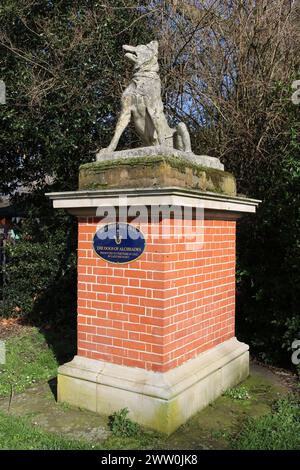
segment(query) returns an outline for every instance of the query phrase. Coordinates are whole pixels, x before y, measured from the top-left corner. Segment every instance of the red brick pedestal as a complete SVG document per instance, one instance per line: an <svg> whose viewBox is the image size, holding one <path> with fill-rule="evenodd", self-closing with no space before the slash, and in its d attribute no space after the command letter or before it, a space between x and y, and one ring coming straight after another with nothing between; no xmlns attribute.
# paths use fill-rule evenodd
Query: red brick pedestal
<svg viewBox="0 0 300 470"><path fill-rule="evenodd" d="M182 222L171 213L153 222L149 211L147 217L136 222L129 217L128 222L137 226L146 236L146 249L139 259L123 265L109 263L100 258L93 250L92 242L94 234L108 220L96 216L97 206L120 206L119 194L124 198L124 191L83 191L51 194L55 207L63 207L78 216L78 354L73 361L59 368L58 396L60 400L98 412L107 414L124 407L129 408L132 418L145 425L169 433L218 396L227 388L236 384L248 375L248 347L235 339L235 251L236 219L246 212L255 212L256 200L190 191L171 190L132 190L126 192L127 205L134 208L164 205L169 206L202 208L202 216L198 221L195 215Z"/></svg>

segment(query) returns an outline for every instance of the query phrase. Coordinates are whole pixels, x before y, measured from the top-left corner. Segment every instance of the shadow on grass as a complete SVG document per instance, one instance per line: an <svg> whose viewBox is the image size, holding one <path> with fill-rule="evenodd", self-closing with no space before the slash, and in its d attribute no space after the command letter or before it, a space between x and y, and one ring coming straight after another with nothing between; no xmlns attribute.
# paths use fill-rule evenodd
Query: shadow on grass
<svg viewBox="0 0 300 470"><path fill-rule="evenodd" d="M48 345L52 350L56 358L58 365L61 365L72 360L77 350L77 339L76 330L73 325L60 325L60 328L50 329L44 327L40 327L39 330L43 335ZM57 377L48 380L49 387L56 401L57 401Z"/></svg>
<svg viewBox="0 0 300 470"><path fill-rule="evenodd" d="M77 340L76 325L64 325L60 324L59 326L53 325L46 326L40 325L34 325L39 329L40 333L44 336L45 340L49 347L53 352L57 361L58 366L70 361L76 353L77 347Z"/></svg>
<svg viewBox="0 0 300 470"><path fill-rule="evenodd" d="M39 298L35 301L33 309L28 320L31 325L39 329L40 333L44 336L46 342L53 352L58 364L60 365L71 360L76 353L77 347L77 276L76 264L66 270L63 269L64 263L62 259L62 267L56 278L49 284L47 288Z"/></svg>
<svg viewBox="0 0 300 470"><path fill-rule="evenodd" d="M50 390L54 397L55 401L57 401L57 379L56 377L54 378L49 380L48 383Z"/></svg>

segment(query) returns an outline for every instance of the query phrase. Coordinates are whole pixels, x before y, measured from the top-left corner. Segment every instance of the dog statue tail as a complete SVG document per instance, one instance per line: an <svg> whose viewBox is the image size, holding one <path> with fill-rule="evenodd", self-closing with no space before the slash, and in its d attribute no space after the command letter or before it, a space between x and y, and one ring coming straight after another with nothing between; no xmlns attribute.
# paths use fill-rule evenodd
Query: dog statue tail
<svg viewBox="0 0 300 470"><path fill-rule="evenodd" d="M176 129L174 135L174 147L178 150L189 152L191 152L191 142L189 132L186 125L184 123L180 122L176 127Z"/></svg>

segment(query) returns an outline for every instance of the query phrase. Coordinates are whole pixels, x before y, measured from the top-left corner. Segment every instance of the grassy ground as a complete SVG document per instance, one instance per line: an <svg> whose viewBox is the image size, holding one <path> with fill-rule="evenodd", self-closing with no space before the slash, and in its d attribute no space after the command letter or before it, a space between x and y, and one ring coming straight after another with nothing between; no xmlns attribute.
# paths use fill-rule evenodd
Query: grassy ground
<svg viewBox="0 0 300 470"><path fill-rule="evenodd" d="M18 333L4 339L6 351L6 361L5 365L0 365L0 397L6 396L12 392L18 393L23 391L37 382L46 381L56 376L59 363L69 359L75 353L74 348L73 335L67 335L49 330L41 330L31 327L26 327L22 329L18 329Z"/></svg>
<svg viewBox="0 0 300 470"><path fill-rule="evenodd" d="M102 444L93 443L72 439L68 439L59 434L46 432L32 425L28 419L6 415L0 412L0 450L94 450L125 449L172 449L173 447L169 445L166 438L155 433L149 433L141 431L133 437L111 436ZM235 436L228 435L223 431L213 431L211 437L215 439L226 438L232 443L228 447L233 449L242 450L293 450L300 449L300 426L299 407L295 405L287 398L278 402L275 410L271 414L255 419L250 419L245 422L240 432Z"/></svg>
<svg viewBox="0 0 300 470"><path fill-rule="evenodd" d="M248 419L244 424L241 430L236 437L232 439L232 446L234 449L253 450L296 450L300 449L300 412L299 403L291 398L286 398L277 401L273 406L272 413L256 419Z"/></svg>
<svg viewBox="0 0 300 470"><path fill-rule="evenodd" d="M67 337L63 331L42 330L27 326L6 337L7 360L5 365L0 366L0 397L5 397L0 408L0 449L165 449L300 449L300 419L299 402L285 396L288 389L275 386L267 380L268 370L263 370L262 374L254 374L240 386L227 392L212 404L195 416L168 438L153 432L138 428L137 432L130 436L115 435L108 432L107 419L84 411L72 410L66 405L56 403L47 383L51 379L56 376L58 365L72 357L74 353L74 336ZM87 426L88 432L81 433L83 423ZM8 412L6 402L10 403L11 396L12 405ZM39 385L45 382L44 389ZM34 391L35 386L39 392Z"/></svg>
<svg viewBox="0 0 300 470"><path fill-rule="evenodd" d="M0 413L0 450L86 450L137 449L163 449L164 437L154 433L140 432L133 437L110 436L103 444L87 442L81 440L69 439L59 434L46 432L32 425L28 418L11 416Z"/></svg>
<svg viewBox="0 0 300 470"><path fill-rule="evenodd" d="M62 436L46 432L36 428L25 418L9 416L0 413L0 450L74 450L92 450L97 448L98 446L82 442L67 439Z"/></svg>

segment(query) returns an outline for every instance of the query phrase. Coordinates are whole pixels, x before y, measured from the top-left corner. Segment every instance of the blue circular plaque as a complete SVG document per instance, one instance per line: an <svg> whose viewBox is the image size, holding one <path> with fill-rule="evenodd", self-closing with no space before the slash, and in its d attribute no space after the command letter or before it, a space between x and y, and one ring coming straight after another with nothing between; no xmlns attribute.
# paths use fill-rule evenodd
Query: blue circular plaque
<svg viewBox="0 0 300 470"><path fill-rule="evenodd" d="M95 234L93 240L93 247L96 254L105 261L112 263L121 264L128 263L135 260L141 256L145 248L145 239L141 231L133 225L125 223L113 223L102 226Z"/></svg>

